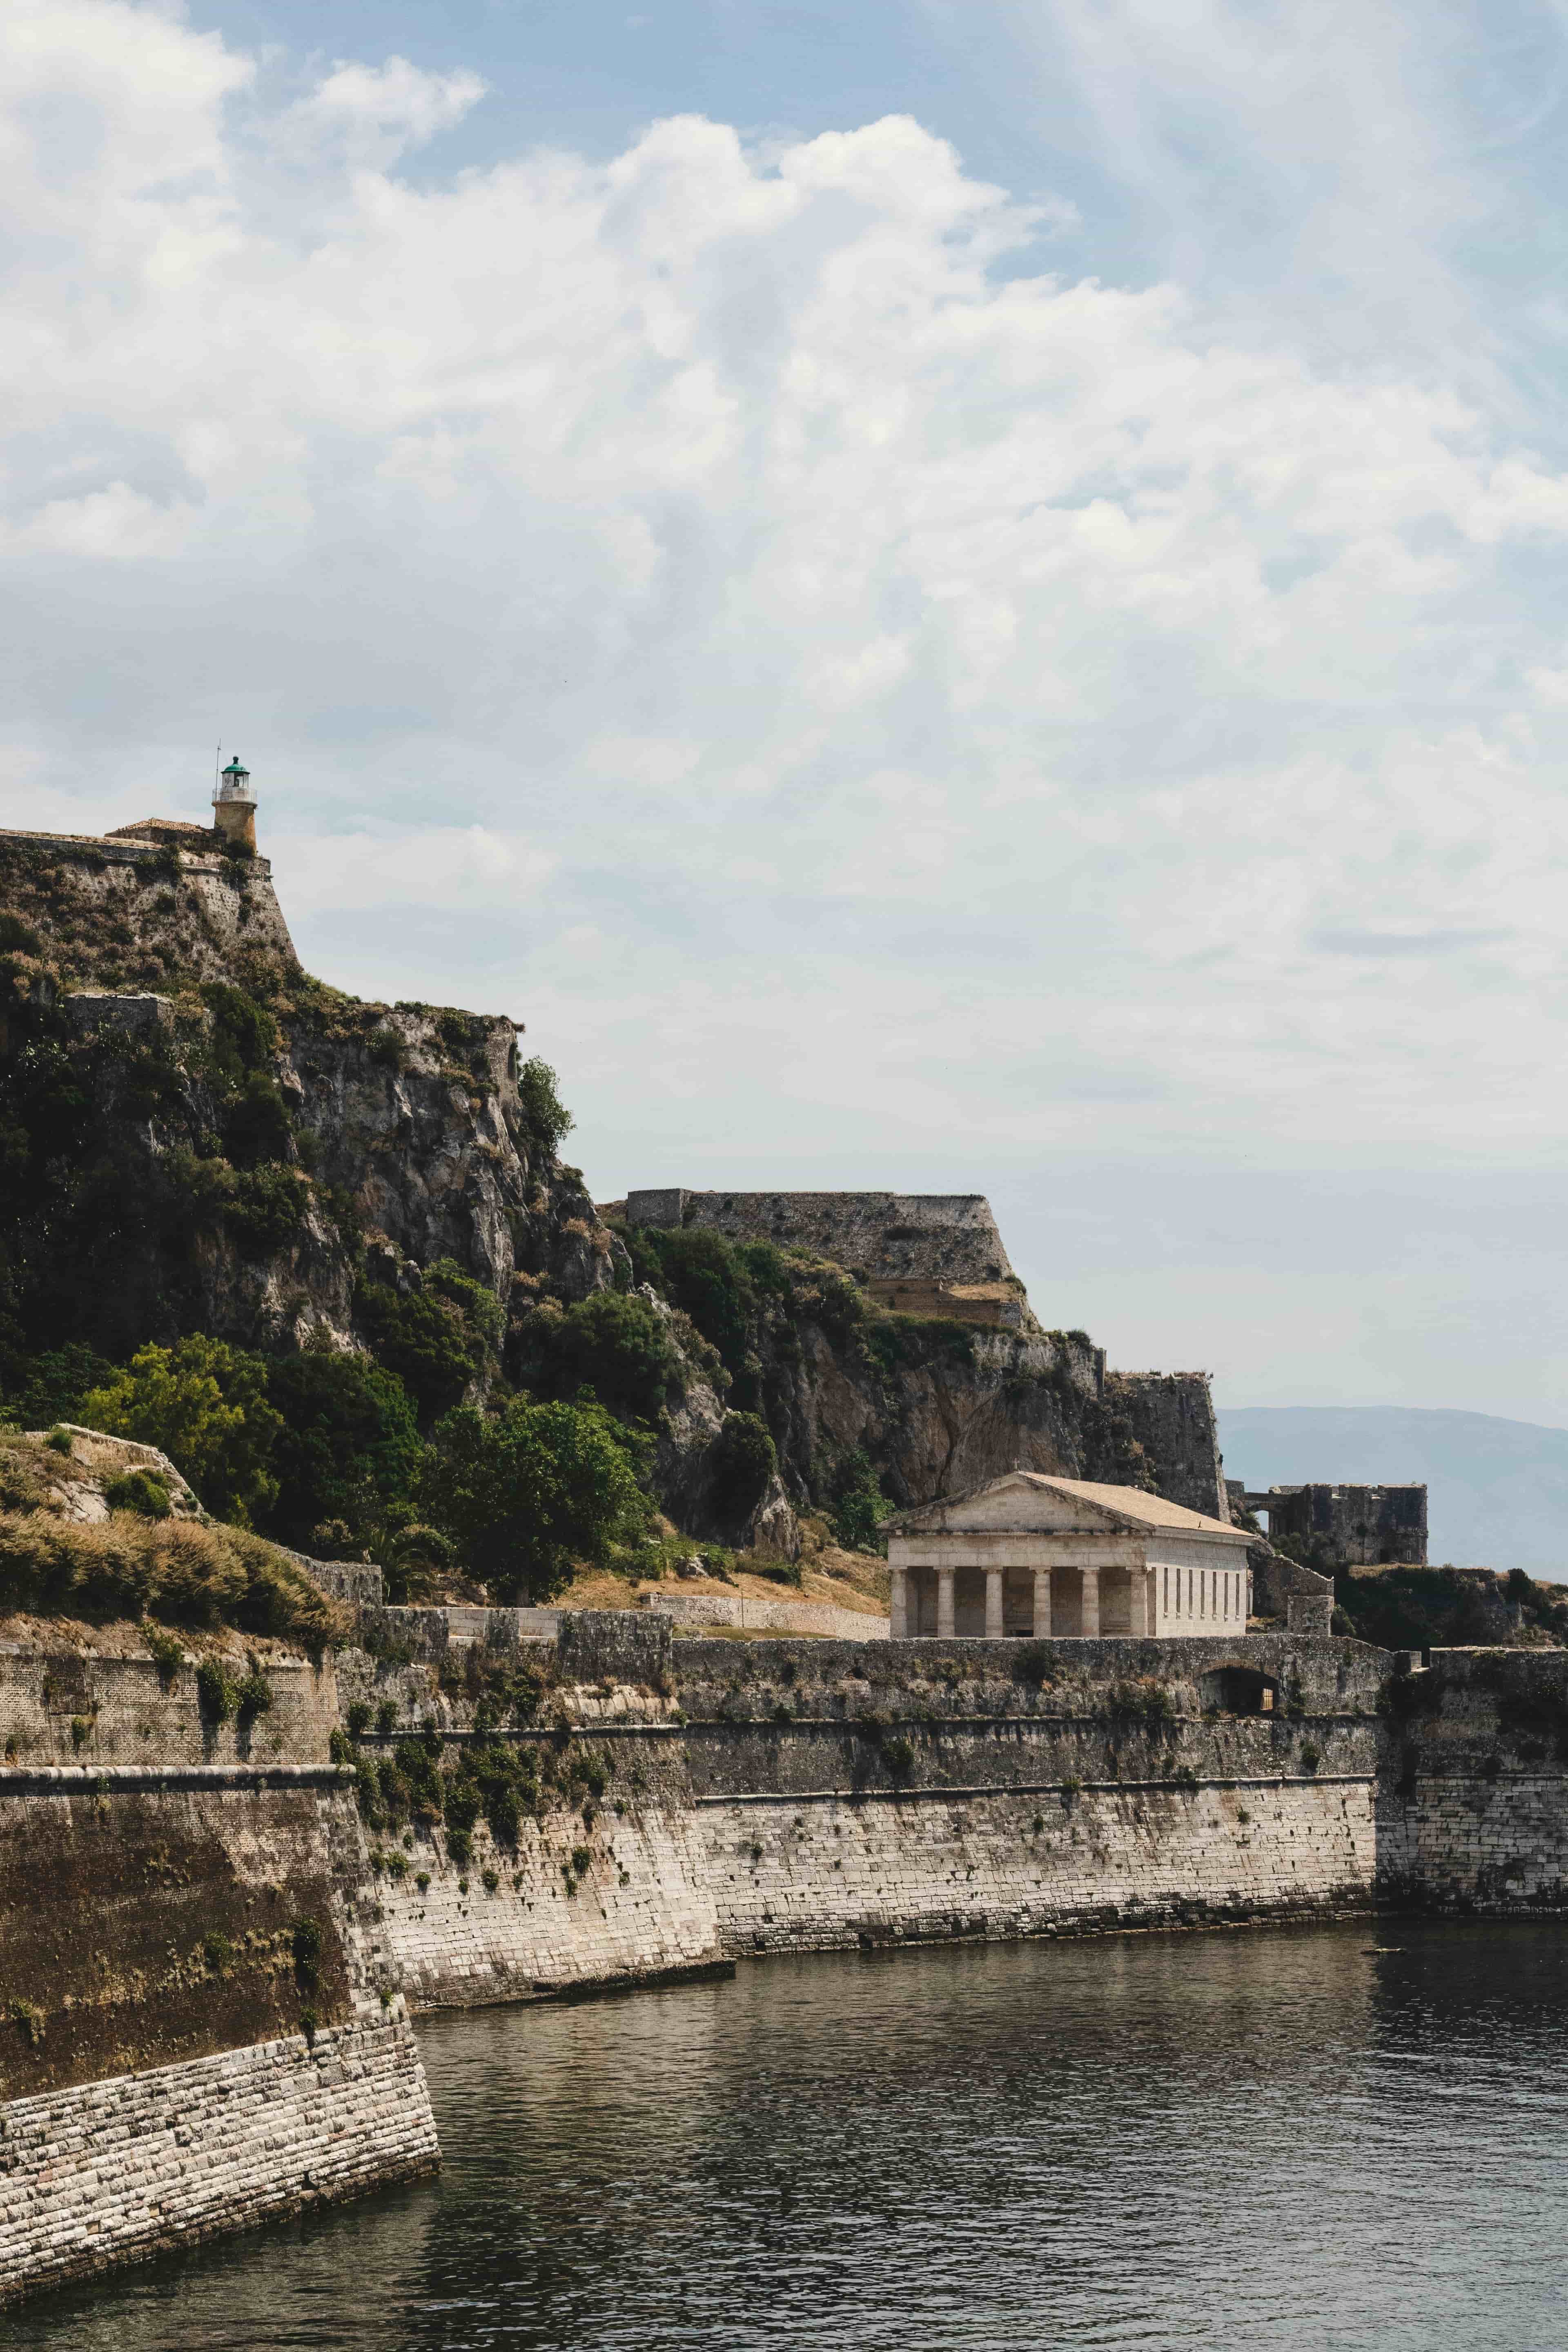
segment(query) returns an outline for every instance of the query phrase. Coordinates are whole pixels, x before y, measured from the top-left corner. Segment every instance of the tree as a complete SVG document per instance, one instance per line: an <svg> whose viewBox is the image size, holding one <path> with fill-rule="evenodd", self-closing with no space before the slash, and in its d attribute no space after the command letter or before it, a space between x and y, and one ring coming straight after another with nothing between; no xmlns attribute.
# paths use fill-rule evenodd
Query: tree
<svg viewBox="0 0 1568 2352"><path fill-rule="evenodd" d="M265 1360L202 1335L192 1335L167 1348L154 1344L141 1348L127 1369L83 1398L80 1419L89 1426L158 1447L167 1454L214 1515L246 1528L268 1516L279 1496L279 1483L271 1466L274 1445L285 1423L268 1398L268 1368Z"/></svg>
<svg viewBox="0 0 1568 2352"><path fill-rule="evenodd" d="M374 1541L384 1524L388 1506L406 1500L414 1486L422 1450L414 1410L403 1384L394 1374L362 1355L312 1349L268 1366L268 1394L281 1418L273 1457L281 1492L270 1523L284 1539L308 1550L313 1529L325 1520L342 1519L355 1542Z"/></svg>
<svg viewBox="0 0 1568 2352"><path fill-rule="evenodd" d="M619 1412L652 1420L664 1404L667 1389L678 1371L677 1355L664 1318L646 1298L604 1290L573 1305L547 1326L545 1384L562 1398L574 1398L584 1385L591 1387L595 1400Z"/></svg>
<svg viewBox="0 0 1568 2352"><path fill-rule="evenodd" d="M553 1160L565 1135L574 1128L574 1120L560 1101L556 1072L539 1056L525 1061L519 1073L518 1088L523 1123L528 1134L544 1158Z"/></svg>
<svg viewBox="0 0 1568 2352"><path fill-rule="evenodd" d="M356 1310L376 1358L402 1381L426 1425L460 1402L465 1391L497 1357L505 1318L493 1295L447 1258L437 1261L420 1278L421 1286L404 1297L385 1284L366 1284L356 1297Z"/></svg>
<svg viewBox="0 0 1568 2352"><path fill-rule="evenodd" d="M576 1559L602 1566L617 1545L636 1543L647 1529L651 1507L626 1433L599 1405L558 1402L539 1404L515 1398L491 1417L464 1407L447 1414L437 1426L420 1478L417 1496L424 1517L456 1541L474 1572L499 1596L549 1597Z"/></svg>

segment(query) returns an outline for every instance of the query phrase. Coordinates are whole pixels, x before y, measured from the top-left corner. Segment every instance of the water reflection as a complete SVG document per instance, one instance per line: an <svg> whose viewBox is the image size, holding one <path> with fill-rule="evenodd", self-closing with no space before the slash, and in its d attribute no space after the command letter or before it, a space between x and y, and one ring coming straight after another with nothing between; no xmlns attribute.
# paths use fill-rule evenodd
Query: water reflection
<svg viewBox="0 0 1568 2352"><path fill-rule="evenodd" d="M1288 2347L1555 2348L1563 2340L1555 2251L1568 2222L1568 1942L1555 1925L1477 1928L1357 1925L1327 1930L952 1949L772 1962L714 1984L589 2005L490 2011L420 2027L447 2164L444 2177L303 2224L231 2242L15 2315L8 2341L116 2352L465 2347L900 2347L1238 2345L1259 2334Z"/></svg>

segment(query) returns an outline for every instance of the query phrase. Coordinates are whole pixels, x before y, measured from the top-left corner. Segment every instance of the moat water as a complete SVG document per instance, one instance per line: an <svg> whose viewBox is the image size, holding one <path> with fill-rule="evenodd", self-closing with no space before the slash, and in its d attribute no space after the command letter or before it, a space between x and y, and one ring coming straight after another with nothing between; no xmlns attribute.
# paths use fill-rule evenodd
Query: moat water
<svg viewBox="0 0 1568 2352"><path fill-rule="evenodd" d="M1001 2347L1238 2346L1560 2352L1568 2324L1568 1925L1452 1927L1388 1921L1328 1928L829 1957L743 1968L736 1980L581 2005L502 2010L423 2022L418 2030L447 2159L443 2176L316 2219L214 2245L26 2308L0 2323L6 2345L89 2352L282 2352L284 2348L660 2352L766 2347L926 2352Z"/></svg>

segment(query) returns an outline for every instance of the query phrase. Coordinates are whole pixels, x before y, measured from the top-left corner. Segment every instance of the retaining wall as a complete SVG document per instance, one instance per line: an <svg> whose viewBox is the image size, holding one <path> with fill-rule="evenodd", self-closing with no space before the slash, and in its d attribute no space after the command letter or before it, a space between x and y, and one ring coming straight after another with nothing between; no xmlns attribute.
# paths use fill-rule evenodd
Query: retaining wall
<svg viewBox="0 0 1568 2352"><path fill-rule="evenodd" d="M437 2154L434 2122L411 2029L402 2016L385 2022L352 2022L317 2033L312 2048L300 2034L226 2051L205 2059L16 2100L0 2111L0 2302L218 2234L337 2200L435 2168Z"/></svg>
<svg viewBox="0 0 1568 2352"><path fill-rule="evenodd" d="M0 1773L0 2299L426 2168L435 2161L434 2123L404 2006L389 1976L351 1778L331 1767L26 1767Z"/></svg>

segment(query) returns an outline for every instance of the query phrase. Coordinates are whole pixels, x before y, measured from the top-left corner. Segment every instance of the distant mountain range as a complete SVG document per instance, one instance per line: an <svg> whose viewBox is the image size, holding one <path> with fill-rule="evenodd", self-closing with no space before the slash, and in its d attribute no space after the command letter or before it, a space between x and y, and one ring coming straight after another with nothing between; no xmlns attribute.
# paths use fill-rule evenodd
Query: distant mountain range
<svg viewBox="0 0 1568 2352"><path fill-rule="evenodd" d="M1395 1408L1278 1407L1225 1409L1218 1415L1226 1475L1256 1487L1299 1482L1400 1484L1424 1481L1429 1487L1429 1558L1434 1563L1525 1570L1535 1575L1568 1583L1568 1431L1461 1411Z"/></svg>

